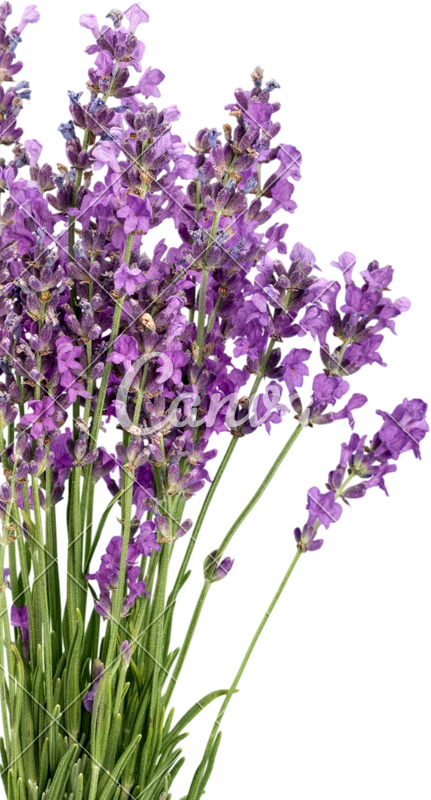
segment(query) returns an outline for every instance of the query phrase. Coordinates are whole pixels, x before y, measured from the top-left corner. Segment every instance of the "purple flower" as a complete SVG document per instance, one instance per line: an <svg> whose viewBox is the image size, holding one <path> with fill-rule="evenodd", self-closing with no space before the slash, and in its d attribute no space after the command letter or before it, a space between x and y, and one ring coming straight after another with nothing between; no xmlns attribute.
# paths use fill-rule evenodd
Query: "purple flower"
<svg viewBox="0 0 431 800"><path fill-rule="evenodd" d="M27 25L38 22L40 18L40 15L35 4L31 4L25 8L20 22L17 27L13 29L13 33L20 35Z"/></svg>
<svg viewBox="0 0 431 800"><path fill-rule="evenodd" d="M149 22L149 15L145 10L141 9L139 3L135 2L124 12L124 16L129 22L129 33L135 33L137 28L140 24Z"/></svg>
<svg viewBox="0 0 431 800"><path fill-rule="evenodd" d="M89 690L85 695L83 700L83 704L86 710L91 714L93 710L94 702L95 698L99 684L104 672L104 665L99 659L95 659L93 665L92 677L92 681L91 686Z"/></svg>
<svg viewBox="0 0 431 800"><path fill-rule="evenodd" d="M149 66L143 74L139 82L139 91L147 98L151 96L156 97L160 97L161 95L158 85L164 80L165 76L159 69L153 69Z"/></svg>
<svg viewBox="0 0 431 800"><path fill-rule="evenodd" d="M307 494L307 507L309 514L307 525L311 528L318 520L327 529L331 523L337 522L340 517L342 512L342 507L336 501L335 493L332 491L322 494L317 487L312 487Z"/></svg>
<svg viewBox="0 0 431 800"><path fill-rule="evenodd" d="M312 355L310 350L293 348L285 357L281 363L285 368L284 376L284 380L289 391L292 395L297 387L301 387L303 384L304 377L309 375L309 371L307 366L303 363Z"/></svg>
<svg viewBox="0 0 431 800"><path fill-rule="evenodd" d="M347 381L339 377L331 376L330 376L323 373L316 375L313 381L313 402L317 405L327 406L329 404L335 404L336 400L340 399L349 389L349 385Z"/></svg>
<svg viewBox="0 0 431 800"><path fill-rule="evenodd" d="M72 340L66 336L62 336L57 339L56 344L58 360L57 364L60 375L60 385L68 388L71 383L74 384L75 380L74 372L82 373L82 367L79 361L75 360L82 354L82 348L79 346L74 346Z"/></svg>
<svg viewBox="0 0 431 800"><path fill-rule="evenodd" d="M36 165L43 148L41 144L35 139L33 139L24 141L25 150L29 154L30 168Z"/></svg>
<svg viewBox="0 0 431 800"><path fill-rule="evenodd" d="M130 268L125 261L123 262L120 268L115 272L114 279L114 285L117 292L120 292L123 288L128 295L133 295L139 286L143 284L144 278L143 273L137 268Z"/></svg>
<svg viewBox="0 0 431 800"><path fill-rule="evenodd" d="M58 429L52 418L56 411L55 406L55 402L51 397L46 397L42 400L32 400L27 404L32 408L32 412L26 414L21 418L20 422L25 425L30 427L31 436L35 439L42 437Z"/></svg>
<svg viewBox="0 0 431 800"><path fill-rule="evenodd" d="M129 663L131 658L131 654L130 645L129 641L125 640L121 643L120 648L120 652L123 658L125 663Z"/></svg>
<svg viewBox="0 0 431 800"><path fill-rule="evenodd" d="M98 67L97 74L100 78L101 77L109 76L112 72L114 67L114 60L112 54L105 50L101 50L98 54L95 61L95 65ZM93 114L97 109L98 104L96 99L96 107L92 106L91 109Z"/></svg>
<svg viewBox="0 0 431 800"><path fill-rule="evenodd" d="M91 30L93 34L96 39L100 36L100 32L96 16L93 14L82 14L79 19L79 24L83 27Z"/></svg>
<svg viewBox="0 0 431 800"><path fill-rule="evenodd" d="M146 556L151 556L153 551L160 551L161 547L157 540L157 536L153 522L144 522L140 527L140 532L136 539L136 544L141 555Z"/></svg>
<svg viewBox="0 0 431 800"><path fill-rule="evenodd" d="M73 463L73 459L70 454L67 447L67 441L71 439L71 431L68 427L66 430L54 439L50 446L50 451L54 456L53 467L54 471L55 481L62 485L66 482L65 481L70 473Z"/></svg>
<svg viewBox="0 0 431 800"><path fill-rule="evenodd" d="M124 230L126 234L140 230L144 233L147 233L150 227L151 207L148 198L141 198L130 193L127 198L127 204L117 211L117 216L124 220Z"/></svg>
<svg viewBox="0 0 431 800"><path fill-rule="evenodd" d="M405 398L402 403L397 406L391 414L380 410L376 411L383 418L384 423L372 443L373 450L381 461L391 458L397 460L402 453L413 450L416 458L420 458L419 443L430 429L426 420L427 404L419 399L409 400Z"/></svg>
<svg viewBox="0 0 431 800"><path fill-rule="evenodd" d="M9 582L10 573L10 569L8 568L4 568L3 571L3 586L9 589L11 588L10 581Z"/></svg>
<svg viewBox="0 0 431 800"><path fill-rule="evenodd" d="M28 611L27 606L19 607L14 604L11 607L11 624L15 627L19 627L20 629L23 642L28 642L29 634L29 626Z"/></svg>
<svg viewBox="0 0 431 800"><path fill-rule="evenodd" d="M303 529L295 528L294 535L297 544L303 552L310 551L315 551L321 548L324 542L324 539L315 539L317 530L312 527L305 525Z"/></svg>
<svg viewBox="0 0 431 800"><path fill-rule="evenodd" d="M138 359L140 355L135 338L126 334L122 334L114 343L114 351L108 356L107 361L117 364L122 364L126 373L129 370L132 364Z"/></svg>
<svg viewBox="0 0 431 800"><path fill-rule="evenodd" d="M104 619L109 619L111 612L111 602L109 592L118 589L118 584L123 543L123 538L115 535L109 542L105 553L102 557L99 569L94 573L89 573L85 576L87 580L97 580L100 591L100 598L95 604L95 609ZM128 547L126 559L126 572L129 591L123 602L121 616L126 616L137 598L143 596L149 598L146 582L140 579L141 567L135 563L145 548L161 549L153 544L150 536L145 535L155 527L153 522L144 523L145 530L143 534L144 541L138 544L137 540L131 538Z"/></svg>
<svg viewBox="0 0 431 800"><path fill-rule="evenodd" d="M232 568L235 560L229 557L225 557L218 565L215 571L214 576L214 580L220 580L226 577Z"/></svg>
<svg viewBox="0 0 431 800"><path fill-rule="evenodd" d="M76 135L72 119L65 123L61 123L58 128L58 130L63 136L67 141L76 138Z"/></svg>

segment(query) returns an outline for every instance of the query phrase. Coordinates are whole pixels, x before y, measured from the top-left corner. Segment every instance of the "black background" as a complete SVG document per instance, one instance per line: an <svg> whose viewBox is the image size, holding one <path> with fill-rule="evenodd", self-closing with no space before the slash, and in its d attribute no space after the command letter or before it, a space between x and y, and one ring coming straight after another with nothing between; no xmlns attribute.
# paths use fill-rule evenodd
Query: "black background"
<svg viewBox="0 0 431 800"><path fill-rule="evenodd" d="M409 4L410 13L396 16L392 2L293 4L155 4L147 9L156 16L137 33L148 44L143 64L162 68L166 74L158 107L177 102L184 115L173 127L186 142L202 125L219 126L229 120L223 108L235 86L250 88L249 73L258 63L283 86L272 98L282 101L280 142L295 143L304 154L303 177L294 194L300 208L293 217L280 212L274 218L291 224L286 240L290 246L298 239L313 249L326 277L336 277L328 262L347 249L360 256L359 270L372 258L396 267L393 296L406 295L414 301L411 312L398 320L399 338L388 333L382 351L389 367L365 367L351 383L371 397L356 429L371 434L380 424L375 407L391 410L405 395L429 398L429 326L431 287L427 236L429 228L430 137L427 92L431 26L423 4ZM430 607L426 534L429 530L428 489L431 443L425 439L421 464L410 453L401 459L399 473L388 478L390 500L375 489L328 531L323 551L300 562L241 682L242 691L225 717L225 736L206 796L293 798L345 797L353 782L357 793L403 792L428 785L431 774L426 721L430 714L429 657ZM303 434L274 482L228 552L237 559L231 578L213 587L175 697L178 715L208 690L228 685L258 622L294 552L292 528L304 522L305 489L316 482L322 489L327 473L337 462L340 441L349 435L343 423ZM68 117L65 89L81 90L93 60L81 52L92 36L78 26L76 17L88 7L41 1L42 22L27 29L18 53L27 65L19 78L31 80L33 99L20 118L26 136L36 136L46 145L41 160L63 160L63 143L55 128ZM262 430L240 442L212 508L200 541L207 551L215 548L284 443L288 430L281 424L269 438ZM204 712L191 729L186 752L188 760L174 785L174 798L183 795L203 749L210 716ZM179 644L200 586L201 549L194 558L193 582L181 599L174 632ZM179 242L170 222L146 239L148 249L164 234L171 245ZM91 8L102 21L109 7L93 1ZM186 509L195 518L201 498ZM227 443L226 435L218 443L221 453Z"/></svg>

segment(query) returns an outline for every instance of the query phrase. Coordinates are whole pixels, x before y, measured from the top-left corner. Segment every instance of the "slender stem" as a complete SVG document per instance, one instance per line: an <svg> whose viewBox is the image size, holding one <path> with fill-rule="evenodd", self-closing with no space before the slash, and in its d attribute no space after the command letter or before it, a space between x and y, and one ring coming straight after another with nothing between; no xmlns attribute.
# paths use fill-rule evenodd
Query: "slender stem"
<svg viewBox="0 0 431 800"><path fill-rule="evenodd" d="M43 638L45 662L46 699L48 715L52 715L53 709L53 686L52 663L50 628L49 611L45 573L46 569L42 519L39 498L39 481L37 476L32 476L32 491L35 521L36 538L39 550L38 557L38 562L39 568L35 576L40 584L40 591L42 603L41 611L43 631Z"/></svg>
<svg viewBox="0 0 431 800"><path fill-rule="evenodd" d="M146 382L149 366L149 361L147 361L144 366L142 374L140 383L137 394L133 419L133 423L136 427L138 424L141 411L144 393Z"/></svg>
<svg viewBox="0 0 431 800"><path fill-rule="evenodd" d="M274 347L276 340L274 339L270 339L265 353L262 362L261 366L253 384L252 388L250 392L250 397L256 394L257 391L264 376L264 374L270 355Z"/></svg>
<svg viewBox="0 0 431 800"><path fill-rule="evenodd" d="M343 494L344 490L355 476L357 473L353 470L340 487L335 494L337 500L342 494Z"/></svg>
<svg viewBox="0 0 431 800"><path fill-rule="evenodd" d="M105 363L90 432L91 445L93 449L97 447L97 443L106 395L110 375L112 366L112 362L108 361L108 356L112 353L114 345L118 335L121 319L122 308L125 300L125 295L116 302L112 323L109 345L105 354ZM91 546L93 504L93 498L94 486L91 486L91 464L86 466L84 470L83 497L86 506L82 514L83 519L86 520L87 527L86 546L86 554ZM129 263L133 241L133 234L129 234L127 239L124 258Z"/></svg>
<svg viewBox="0 0 431 800"><path fill-rule="evenodd" d="M221 303L222 297L223 296L219 295L216 302L213 310L209 318L208 323L206 330L206 335L208 336L211 331L219 308Z"/></svg>
<svg viewBox="0 0 431 800"><path fill-rule="evenodd" d="M68 244L69 258L71 261L75 261L74 253L75 231L75 216L68 216ZM77 194L81 184L83 172L83 170L78 170L76 176L72 198L72 206L75 206ZM71 290L71 305L75 312L76 310L76 304L77 300L75 283L74 283ZM85 128L82 146L82 150L87 150L89 141L90 130Z"/></svg>
<svg viewBox="0 0 431 800"><path fill-rule="evenodd" d="M59 574L57 556L56 515L55 507L51 502L51 497L53 485L53 466L47 468L46 473L46 549L52 561L47 573L48 594L50 601L49 608L52 628L56 635L59 650L61 650L62 640L61 625L62 627L61 610L61 600Z"/></svg>
<svg viewBox="0 0 431 800"><path fill-rule="evenodd" d="M201 211L201 185L199 179L195 181L196 191L196 206L195 217L197 222L199 222ZM188 317L190 323L194 321L195 308L196 292L196 282L194 278L194 286L193 286L191 303Z"/></svg>
<svg viewBox="0 0 431 800"><path fill-rule="evenodd" d="M214 571L217 566L225 549L242 523L259 500L301 432L303 426L297 425L295 429L252 498L230 529L217 551L217 555L214 559ZM191 640L194 634L201 611L210 587L212 584L211 580L206 580L200 596L191 622L182 647L177 660L175 668L164 699L164 704L166 707L171 696L189 648Z"/></svg>
<svg viewBox="0 0 431 800"><path fill-rule="evenodd" d="M299 547L273 598L265 614L262 619L252 640L231 686L225 698L218 716L219 722L223 715L234 693L250 657L257 642L289 579L302 553Z"/></svg>
<svg viewBox="0 0 431 800"><path fill-rule="evenodd" d="M237 530L261 497L293 445L303 429L302 425L298 424L290 437L273 464L259 487L249 502L238 517L226 535L217 551L217 558L220 559L226 548L229 544Z"/></svg>
<svg viewBox="0 0 431 800"><path fill-rule="evenodd" d="M197 626L198 621L211 585L210 581L205 581L199 597L180 652L170 681L166 692L163 698L163 704L165 708L168 705L186 657L194 634Z"/></svg>
<svg viewBox="0 0 431 800"><path fill-rule="evenodd" d="M210 249L214 242L222 213L223 212L219 211L214 213L214 216L210 233L203 260L201 282L199 294L198 329L197 330L198 362L201 365L203 361L203 349L205 329L206 309L206 297L209 273L207 265L208 254Z"/></svg>
<svg viewBox="0 0 431 800"><path fill-rule="evenodd" d="M194 780L187 796L187 800L196 800L202 795L199 791L203 774L203 769L209 757L219 726L232 697L259 638L287 583L301 555L302 551L299 547L294 557L262 620L255 633L233 681L225 697L219 713L212 729L204 755L202 762L195 776L200 780Z"/></svg>
<svg viewBox="0 0 431 800"><path fill-rule="evenodd" d="M87 368L86 381L87 379L86 390L92 396L85 399L83 420L85 424L88 426L91 410L92 397L94 388L94 381L91 375L91 370L93 354L92 342L91 338L86 344L86 360ZM88 289L88 300L91 301L93 297L93 283L90 283ZM90 263L94 264L94 256L91 256Z"/></svg>
<svg viewBox="0 0 431 800"><path fill-rule="evenodd" d="M200 217L201 210L200 206L201 202L201 196L200 181L198 178L195 182L196 190L196 211L195 213L196 221L199 221Z"/></svg>
<svg viewBox="0 0 431 800"><path fill-rule="evenodd" d="M197 538L202 527L207 511L223 474L238 442L239 438L232 436L228 447L221 463L207 493L191 536L173 588L168 601L169 606L176 598L180 589L181 583L186 571L196 543Z"/></svg>
<svg viewBox="0 0 431 800"><path fill-rule="evenodd" d="M126 568L127 554L130 538L132 502L132 487L134 479L133 475L127 467L124 470L125 513L124 520L123 540L117 589L114 594L110 637L107 657L106 662L108 666L112 663L114 655L118 628L120 621L126 575Z"/></svg>

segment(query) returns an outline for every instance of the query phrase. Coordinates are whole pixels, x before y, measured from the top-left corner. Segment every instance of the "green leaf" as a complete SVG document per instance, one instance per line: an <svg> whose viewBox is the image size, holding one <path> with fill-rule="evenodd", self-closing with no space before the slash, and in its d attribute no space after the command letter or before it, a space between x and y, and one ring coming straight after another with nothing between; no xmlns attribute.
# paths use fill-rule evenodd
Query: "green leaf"
<svg viewBox="0 0 431 800"><path fill-rule="evenodd" d="M116 762L116 758L118 742L121 731L122 723L122 716L119 712L114 718L111 727L108 743L104 764L106 770L111 772Z"/></svg>
<svg viewBox="0 0 431 800"><path fill-rule="evenodd" d="M187 757L182 755L183 750L178 751L170 754L157 769L151 771L146 779L146 785L152 788L152 797L158 799L161 792L168 792L179 772L187 761Z"/></svg>
<svg viewBox="0 0 431 800"><path fill-rule="evenodd" d="M164 736L166 737L170 730L171 725L175 710L175 709L176 708L172 707L169 712L166 721L164 728Z"/></svg>
<svg viewBox="0 0 431 800"><path fill-rule="evenodd" d="M54 677L54 679L53 683L55 684L58 679L61 678L66 664L67 656L66 652L63 652L63 653L57 665Z"/></svg>
<svg viewBox="0 0 431 800"><path fill-rule="evenodd" d="M58 678L54 686L53 703L54 707L58 705L60 705L60 700L62 685L62 681Z"/></svg>
<svg viewBox="0 0 431 800"><path fill-rule="evenodd" d="M34 700L31 694L32 688L30 675L27 670L25 676L24 708L21 720L20 731L20 738L24 761L24 772L26 779L30 780L37 786L36 755L36 751L38 744L35 740L35 734L33 720L33 712Z"/></svg>
<svg viewBox="0 0 431 800"><path fill-rule="evenodd" d="M65 717L67 730L74 739L78 739L80 730L81 719L82 699L80 695L80 683L81 655L83 635L83 624L80 611L76 608L77 621L77 625L71 650L66 669L66 706Z"/></svg>
<svg viewBox="0 0 431 800"><path fill-rule="evenodd" d="M84 639L82 655L83 663L88 657L92 663L97 658L100 626L100 615L93 609L89 620Z"/></svg>
<svg viewBox="0 0 431 800"><path fill-rule="evenodd" d="M96 763L101 763L101 754L103 734L103 724L107 725L111 714L111 693L110 688L107 684L105 676L103 674L100 679L94 699L93 706L93 710L91 716L91 744L90 751Z"/></svg>
<svg viewBox="0 0 431 800"><path fill-rule="evenodd" d="M140 693L142 692L143 688L143 684L142 677L138 668L135 662L132 657L130 664L130 665Z"/></svg>
<svg viewBox="0 0 431 800"><path fill-rule="evenodd" d="M29 530L30 534L34 537L36 536L36 528L33 522L28 514L22 509L20 509L21 514Z"/></svg>
<svg viewBox="0 0 431 800"><path fill-rule="evenodd" d="M75 795L75 799L73 800L82 800L83 795L84 779L83 773L80 773L78 777L77 785Z"/></svg>
<svg viewBox="0 0 431 800"><path fill-rule="evenodd" d="M30 800L38 800L39 796L39 790L38 786L34 784L30 779L28 782L28 784L30 795Z"/></svg>
<svg viewBox="0 0 431 800"><path fill-rule="evenodd" d="M8 792L7 794L8 800L18 800L16 792L16 784L14 775L13 770L9 770L8 775Z"/></svg>
<svg viewBox="0 0 431 800"><path fill-rule="evenodd" d="M57 736L57 748L59 763L62 759L67 752L67 748L65 742L65 738L60 731L58 731Z"/></svg>
<svg viewBox="0 0 431 800"><path fill-rule="evenodd" d="M10 760L7 755L7 754L3 738L0 736L0 751L1 759L3 766L1 771L1 775L6 791L7 787L7 766Z"/></svg>
<svg viewBox="0 0 431 800"><path fill-rule="evenodd" d="M202 710L214 700L221 696L226 695L228 690L217 690L207 695L197 702L187 711L172 730L163 741L163 748L170 744L175 737L182 731L185 726L189 724L200 712Z"/></svg>
<svg viewBox="0 0 431 800"><path fill-rule="evenodd" d="M51 785L49 791L49 800L63 800L63 796L68 779L71 767L78 753L79 748L77 744L73 744L68 750L62 758L56 771Z"/></svg>
<svg viewBox="0 0 431 800"><path fill-rule="evenodd" d="M180 651L180 648L177 648L169 654L165 659L163 663L163 669L160 682L160 689L161 691L172 667Z"/></svg>
<svg viewBox="0 0 431 800"><path fill-rule="evenodd" d="M49 742L49 762L51 773L53 774L57 766L59 758L58 736L62 742L62 740L58 730L58 727L55 723L50 726L48 734ZM53 714L54 720L59 720L61 716L61 710L60 705L54 707Z"/></svg>
<svg viewBox="0 0 431 800"><path fill-rule="evenodd" d="M90 658L82 655L81 660L82 665L80 677L80 683L81 691L91 682L90 667Z"/></svg>
<svg viewBox="0 0 431 800"><path fill-rule="evenodd" d="M110 776L104 775L107 782L103 790L98 796L98 800L109 800L116 789L120 776L127 766L129 760L136 750L142 737L139 734L131 743L120 758L114 768Z"/></svg>
<svg viewBox="0 0 431 800"><path fill-rule="evenodd" d="M57 636L54 630L52 631L51 632L51 641L52 661L53 665L56 665L58 660L58 643Z"/></svg>
<svg viewBox="0 0 431 800"><path fill-rule="evenodd" d="M40 792L43 792L45 788L48 776L49 762L49 740L50 739L46 738L43 745L39 771L39 779L38 784Z"/></svg>
<svg viewBox="0 0 431 800"><path fill-rule="evenodd" d="M17 786L18 792L17 791L18 800L27 800L26 795L24 782L22 778L18 778Z"/></svg>
<svg viewBox="0 0 431 800"><path fill-rule="evenodd" d="M189 790L187 793L187 800L201 800L205 793L206 788L213 772L217 756L220 746L223 734L223 730L218 730L214 735L214 739L210 750L207 754L203 754L201 761L193 775Z"/></svg>

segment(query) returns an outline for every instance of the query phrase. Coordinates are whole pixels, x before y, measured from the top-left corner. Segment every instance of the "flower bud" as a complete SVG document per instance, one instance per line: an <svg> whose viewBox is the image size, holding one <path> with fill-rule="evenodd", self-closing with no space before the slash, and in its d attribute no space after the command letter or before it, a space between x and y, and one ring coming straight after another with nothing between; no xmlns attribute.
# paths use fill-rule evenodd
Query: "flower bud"
<svg viewBox="0 0 431 800"><path fill-rule="evenodd" d="M102 375L104 370L104 366L103 362L99 362L94 365L94 366L91 373L91 376L93 380L98 380Z"/></svg>
<svg viewBox="0 0 431 800"><path fill-rule="evenodd" d="M185 519L179 526L176 530L174 534L174 538L176 539L180 538L185 535L189 532L193 525L193 521L189 519Z"/></svg>
<svg viewBox="0 0 431 800"><path fill-rule="evenodd" d="M0 500L5 502L8 503L11 501L12 497L12 491L10 486L8 483L4 483L0 485Z"/></svg>
<svg viewBox="0 0 431 800"><path fill-rule="evenodd" d="M206 581L215 582L223 579L230 571L235 561L229 557L225 557L221 562L217 561L217 550L215 550L205 559L204 566L204 576Z"/></svg>

